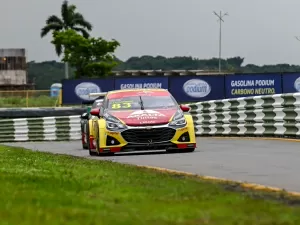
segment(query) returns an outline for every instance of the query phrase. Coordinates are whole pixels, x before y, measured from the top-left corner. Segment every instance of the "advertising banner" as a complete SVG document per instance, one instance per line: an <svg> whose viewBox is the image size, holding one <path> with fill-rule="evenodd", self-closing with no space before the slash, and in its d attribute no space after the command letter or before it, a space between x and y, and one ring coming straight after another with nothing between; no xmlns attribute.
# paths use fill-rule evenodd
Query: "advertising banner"
<svg viewBox="0 0 300 225"><path fill-rule="evenodd" d="M168 78L166 77L138 77L136 78L116 78L115 81L115 88L116 90L123 89L142 88L159 88L168 89Z"/></svg>
<svg viewBox="0 0 300 225"><path fill-rule="evenodd" d="M282 93L281 84L282 86L281 78L281 74L246 74L248 75L240 74L234 75L226 75L225 80L226 88L226 98L233 98L253 96L268 95L278 94Z"/></svg>
<svg viewBox="0 0 300 225"><path fill-rule="evenodd" d="M291 93L300 92L300 73L296 73L290 74L287 73L282 75L283 89L283 93Z"/></svg>
<svg viewBox="0 0 300 225"><path fill-rule="evenodd" d="M105 92L109 91L114 89L114 80L112 79L74 79L72 80L63 80L62 83L62 100L63 104L80 104L85 100L93 100L97 98L97 96L95 97L90 97L89 95L90 93Z"/></svg>
<svg viewBox="0 0 300 225"><path fill-rule="evenodd" d="M224 76L208 75L210 76L192 76L172 77L168 78L170 79L169 90L178 102L193 102L211 100L223 99L225 91L224 90Z"/></svg>

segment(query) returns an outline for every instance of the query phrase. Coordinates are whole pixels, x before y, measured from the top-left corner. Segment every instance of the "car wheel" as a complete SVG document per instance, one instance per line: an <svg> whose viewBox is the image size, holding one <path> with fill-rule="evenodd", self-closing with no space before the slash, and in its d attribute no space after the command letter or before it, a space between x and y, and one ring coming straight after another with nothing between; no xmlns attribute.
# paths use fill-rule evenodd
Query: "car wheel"
<svg viewBox="0 0 300 225"><path fill-rule="evenodd" d="M89 122L88 120L87 127L87 136L88 140L87 143L90 157L91 156L96 156L99 154L97 152L91 151L89 138L90 136L90 132L89 128L90 130L89 126Z"/></svg>
<svg viewBox="0 0 300 225"><path fill-rule="evenodd" d="M86 137L85 125L85 121L87 120L82 120L81 123L81 136L82 148L84 149L88 149L87 142L86 144L84 138L86 138L85 135Z"/></svg>
<svg viewBox="0 0 300 225"><path fill-rule="evenodd" d="M87 133L88 129L88 121L84 123L83 126L84 126L83 131L83 135L82 133L84 139L85 137L85 140L83 141L87 142L82 144L83 145L83 149L88 149L89 140L88 131Z"/></svg>

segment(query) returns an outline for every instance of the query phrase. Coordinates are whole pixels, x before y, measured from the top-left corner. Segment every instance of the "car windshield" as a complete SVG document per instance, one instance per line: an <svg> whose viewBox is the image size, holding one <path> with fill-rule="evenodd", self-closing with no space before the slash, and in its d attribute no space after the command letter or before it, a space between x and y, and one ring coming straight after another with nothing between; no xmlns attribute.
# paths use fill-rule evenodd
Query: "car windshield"
<svg viewBox="0 0 300 225"><path fill-rule="evenodd" d="M169 108L171 108L177 107L177 106L176 102L170 97L172 96L131 96L129 97L120 98L116 99L112 99L108 100L108 109L111 110L130 110L143 109L141 108L148 109Z"/></svg>

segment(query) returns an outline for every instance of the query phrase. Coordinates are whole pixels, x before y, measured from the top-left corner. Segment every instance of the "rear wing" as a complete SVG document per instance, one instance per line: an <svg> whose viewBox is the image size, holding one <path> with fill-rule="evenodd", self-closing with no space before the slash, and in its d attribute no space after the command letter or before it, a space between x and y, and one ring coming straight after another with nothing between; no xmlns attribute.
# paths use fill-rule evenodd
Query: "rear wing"
<svg viewBox="0 0 300 225"><path fill-rule="evenodd" d="M89 93L89 94L90 97L95 96L93 97L98 96L98 97L103 96L104 97L107 93L108 92L101 92L97 93Z"/></svg>
<svg viewBox="0 0 300 225"><path fill-rule="evenodd" d="M84 100L80 103L83 105L92 105L93 104L95 100Z"/></svg>

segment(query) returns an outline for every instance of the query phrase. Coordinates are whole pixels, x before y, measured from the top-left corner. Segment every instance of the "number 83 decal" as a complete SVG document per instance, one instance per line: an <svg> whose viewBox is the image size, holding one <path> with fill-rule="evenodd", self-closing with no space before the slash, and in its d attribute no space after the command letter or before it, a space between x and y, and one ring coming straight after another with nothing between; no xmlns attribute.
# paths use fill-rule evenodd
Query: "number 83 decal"
<svg viewBox="0 0 300 225"><path fill-rule="evenodd" d="M111 109L116 109L127 108L131 108L131 106L132 106L130 102L123 102L121 103L113 103L111 107L113 108Z"/></svg>

